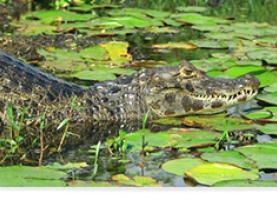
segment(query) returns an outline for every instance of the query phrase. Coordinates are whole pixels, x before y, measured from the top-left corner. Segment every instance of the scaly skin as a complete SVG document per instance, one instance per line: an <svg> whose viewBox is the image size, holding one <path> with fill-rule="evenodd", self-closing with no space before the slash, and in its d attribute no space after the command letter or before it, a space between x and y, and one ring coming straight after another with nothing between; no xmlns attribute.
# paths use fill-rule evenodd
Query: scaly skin
<svg viewBox="0 0 277 200"><path fill-rule="evenodd" d="M226 79L212 78L206 75L194 67L187 61L183 61L179 66L171 67L162 67L149 70L141 71L132 75L122 76L115 80L100 82L86 89L72 83L67 82L37 69L7 54L0 52L0 71L1 75L0 84L0 111L3 116L5 112L5 107L7 103L21 109L31 106L27 116L33 116L45 114L46 121L57 122L58 125L65 118L70 117L73 122L114 121L140 120L144 114L149 111L149 119L204 113L213 113L222 111L232 106L246 102L253 98L257 93L259 82L255 77L249 74L235 79ZM75 94L77 96L73 110L71 104Z"/></svg>

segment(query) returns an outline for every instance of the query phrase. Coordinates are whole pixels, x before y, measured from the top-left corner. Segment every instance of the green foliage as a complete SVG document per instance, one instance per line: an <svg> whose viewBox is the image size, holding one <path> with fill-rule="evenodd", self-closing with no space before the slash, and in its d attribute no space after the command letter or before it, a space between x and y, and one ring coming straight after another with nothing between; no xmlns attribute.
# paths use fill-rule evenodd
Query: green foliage
<svg viewBox="0 0 277 200"><path fill-rule="evenodd" d="M118 152L120 154L125 154L127 149L128 145L126 141L126 139L125 137L127 133L126 131L120 130L119 132L119 136L114 138L107 138L106 140L106 144L108 149L111 154L115 153L113 152Z"/></svg>

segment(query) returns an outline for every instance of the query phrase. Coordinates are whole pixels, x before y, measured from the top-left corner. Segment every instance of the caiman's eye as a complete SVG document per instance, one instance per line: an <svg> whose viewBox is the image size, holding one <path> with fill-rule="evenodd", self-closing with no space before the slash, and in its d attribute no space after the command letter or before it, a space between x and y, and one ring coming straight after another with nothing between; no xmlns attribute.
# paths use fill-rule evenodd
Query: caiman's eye
<svg viewBox="0 0 277 200"><path fill-rule="evenodd" d="M198 70L187 61L182 61L182 63L181 63L179 71L181 77L182 76L184 78L191 78L197 76Z"/></svg>

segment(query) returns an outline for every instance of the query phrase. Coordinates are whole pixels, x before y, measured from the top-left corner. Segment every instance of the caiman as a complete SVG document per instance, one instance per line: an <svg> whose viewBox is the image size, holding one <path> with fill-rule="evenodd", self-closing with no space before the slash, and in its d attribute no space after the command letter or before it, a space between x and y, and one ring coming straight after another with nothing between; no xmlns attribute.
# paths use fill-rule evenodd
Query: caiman
<svg viewBox="0 0 277 200"><path fill-rule="evenodd" d="M97 83L88 88L83 88L75 84L68 82L46 73L7 54L0 52L0 72L1 76L0 83L0 109L2 117L6 111L5 106L9 104L20 109L30 106L28 117L45 114L46 120L52 122L57 121L58 123L69 116L72 121L82 122L97 121L117 121L140 120L145 113L149 111L148 119L153 119L194 114L205 114L221 112L233 106L243 103L252 99L257 93L259 82L253 75L247 74L238 78L234 79L211 78L196 68L189 62L185 60L181 62L179 66L169 67L158 67L151 70L146 70L130 75L121 76L115 80L110 80Z"/></svg>
<svg viewBox="0 0 277 200"><path fill-rule="evenodd" d="M115 80L110 80L97 83L87 88L65 81L38 69L6 53L0 52L0 116L4 125L8 125L10 120L7 113L7 105L13 106L14 115L18 120L19 110L29 108L24 117L27 118L33 118L33 123L39 120L34 116L44 116L45 124L56 124L55 129L64 119L69 118L71 123L80 125L90 130L95 129L102 124L107 122L113 124L117 122L126 123L129 121L140 121L147 112L148 114L148 119L152 119L181 116L195 114L205 114L221 112L228 108L248 101L256 95L260 84L257 78L249 74L233 79L212 78L196 68L188 61L184 60L178 66L166 67L159 67L147 70L143 70L133 74L121 76ZM48 140L48 144L56 140L60 141L60 136L54 139L53 133ZM83 131L79 129L77 129L78 134ZM48 134L45 134L45 140Z"/></svg>

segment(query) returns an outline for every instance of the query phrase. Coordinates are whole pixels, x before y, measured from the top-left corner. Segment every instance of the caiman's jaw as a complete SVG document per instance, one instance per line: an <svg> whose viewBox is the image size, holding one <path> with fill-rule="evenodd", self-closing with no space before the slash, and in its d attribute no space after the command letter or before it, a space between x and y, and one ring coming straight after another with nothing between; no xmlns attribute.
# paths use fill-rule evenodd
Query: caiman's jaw
<svg viewBox="0 0 277 200"><path fill-rule="evenodd" d="M146 101L154 115L158 117L163 117L180 116L192 114L203 114L218 113L236 105L241 104L252 99L257 94L259 85L259 80L252 75L248 74L235 79L211 78L191 65L188 61L183 61L178 68L173 69L163 73L162 71L158 74L154 74L152 80L148 85L157 85L151 89L150 95L146 97Z"/></svg>

